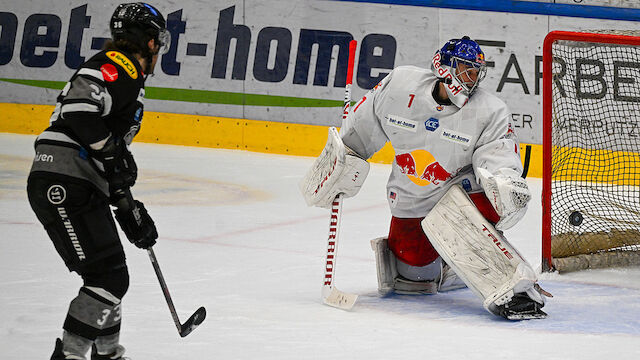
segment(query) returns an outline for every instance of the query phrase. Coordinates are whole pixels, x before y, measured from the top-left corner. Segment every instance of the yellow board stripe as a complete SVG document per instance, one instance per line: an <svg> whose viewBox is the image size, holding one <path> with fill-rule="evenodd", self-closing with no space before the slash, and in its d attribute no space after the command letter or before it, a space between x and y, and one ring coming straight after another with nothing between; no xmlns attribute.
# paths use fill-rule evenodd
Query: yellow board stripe
<svg viewBox="0 0 640 360"><path fill-rule="evenodd" d="M309 125L195 115L152 112L146 111L144 115L141 132L135 139L141 142L245 150L269 153L308 156L316 157L320 154L326 142L328 130L326 126ZM49 118L55 106L39 105L0 103L0 132L38 135L49 125ZM533 145L528 177L542 177L542 145ZM390 164L396 154L388 143L371 158L370 162ZM526 144L521 144L521 154L524 158Z"/></svg>
<svg viewBox="0 0 640 360"><path fill-rule="evenodd" d="M640 178L631 174L637 174L637 168L640 164L640 154L631 152L604 150L590 150L573 147L559 147L555 146L553 150L554 155L558 154L563 159L568 160L553 165L554 170L553 181L581 181L589 183L600 183L620 185L640 186Z"/></svg>

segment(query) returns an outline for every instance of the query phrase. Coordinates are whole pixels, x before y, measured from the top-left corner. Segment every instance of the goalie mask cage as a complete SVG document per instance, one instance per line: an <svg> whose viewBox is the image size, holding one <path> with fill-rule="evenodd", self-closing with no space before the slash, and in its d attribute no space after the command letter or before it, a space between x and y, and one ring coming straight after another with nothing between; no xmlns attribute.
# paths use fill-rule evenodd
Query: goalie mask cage
<svg viewBox="0 0 640 360"><path fill-rule="evenodd" d="M640 31L601 31L584 33L555 31L545 37L543 49L543 121L542 270L571 271L590 268L602 268L616 266L640 265Z"/></svg>

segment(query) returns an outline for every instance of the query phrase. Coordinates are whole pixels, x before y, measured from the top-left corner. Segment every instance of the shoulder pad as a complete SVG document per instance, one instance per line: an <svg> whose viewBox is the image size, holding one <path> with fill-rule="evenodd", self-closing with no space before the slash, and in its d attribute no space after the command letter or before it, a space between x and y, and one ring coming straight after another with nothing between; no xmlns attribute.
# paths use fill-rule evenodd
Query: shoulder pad
<svg viewBox="0 0 640 360"><path fill-rule="evenodd" d="M141 75L136 68L134 63L135 59L130 59L122 53L118 51L111 50L105 52L105 56L109 59L115 64L123 69L126 74L131 78L135 80Z"/></svg>

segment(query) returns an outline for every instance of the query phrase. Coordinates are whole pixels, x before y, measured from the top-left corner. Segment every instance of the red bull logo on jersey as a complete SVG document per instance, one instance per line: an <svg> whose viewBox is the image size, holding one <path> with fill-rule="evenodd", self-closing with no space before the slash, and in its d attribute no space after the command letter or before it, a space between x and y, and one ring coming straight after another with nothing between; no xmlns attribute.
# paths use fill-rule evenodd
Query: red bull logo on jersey
<svg viewBox="0 0 640 360"><path fill-rule="evenodd" d="M397 155L394 160L400 169L401 173L405 174L412 182L419 186L426 186L432 183L436 185L449 179L451 175L428 151L421 149L408 153Z"/></svg>

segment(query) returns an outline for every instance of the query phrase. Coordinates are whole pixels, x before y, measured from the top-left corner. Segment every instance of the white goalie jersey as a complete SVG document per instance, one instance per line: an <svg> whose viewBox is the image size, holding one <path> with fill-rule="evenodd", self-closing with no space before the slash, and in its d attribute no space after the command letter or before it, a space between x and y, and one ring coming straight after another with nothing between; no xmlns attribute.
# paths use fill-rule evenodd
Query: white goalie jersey
<svg viewBox="0 0 640 360"><path fill-rule="evenodd" d="M411 66L402 66L395 69L355 105L340 132L344 144L367 160L389 140L396 152L387 186L387 197L393 216L404 218L424 217L453 184L459 184L468 192L483 191L474 175L474 169L483 168L494 174L500 169L512 169L519 174L523 173L519 152L519 144L511 124L511 116L504 102L480 88L462 109L452 105L439 105L431 94L438 80L430 70Z"/></svg>

